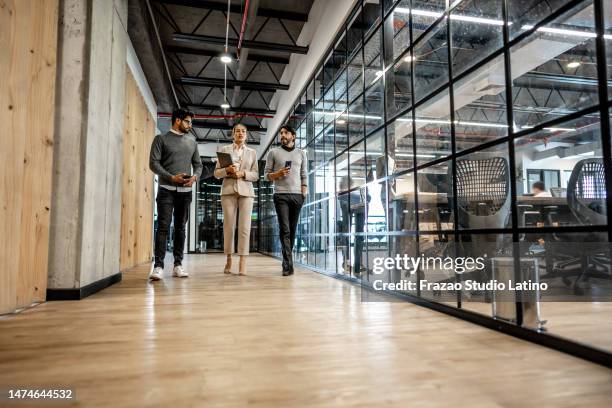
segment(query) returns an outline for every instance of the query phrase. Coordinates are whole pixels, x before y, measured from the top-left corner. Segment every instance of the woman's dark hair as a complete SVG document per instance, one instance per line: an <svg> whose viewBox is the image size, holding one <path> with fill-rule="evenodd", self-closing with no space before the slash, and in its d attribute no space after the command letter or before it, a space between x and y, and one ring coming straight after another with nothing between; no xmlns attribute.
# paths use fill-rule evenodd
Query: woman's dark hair
<svg viewBox="0 0 612 408"><path fill-rule="evenodd" d="M174 110L172 114L172 124L173 126L176 120L177 119L183 120L188 116L193 118L194 117L194 113L181 108Z"/></svg>
<svg viewBox="0 0 612 408"><path fill-rule="evenodd" d="M232 128L231 134L233 135L235 131L236 128L240 126L241 127L242 127L246 130L248 131L247 127L245 127L247 126L241 123L236 123Z"/></svg>
<svg viewBox="0 0 612 408"><path fill-rule="evenodd" d="M288 132L292 134L294 136L296 136L296 132L294 128L291 126L287 124L286 124L282 126L281 126L280 130L284 129Z"/></svg>

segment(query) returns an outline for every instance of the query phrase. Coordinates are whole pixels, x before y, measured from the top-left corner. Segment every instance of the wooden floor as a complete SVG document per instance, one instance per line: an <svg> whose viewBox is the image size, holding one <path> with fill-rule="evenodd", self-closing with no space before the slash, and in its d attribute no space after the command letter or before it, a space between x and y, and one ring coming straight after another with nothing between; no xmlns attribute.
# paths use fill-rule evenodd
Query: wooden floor
<svg viewBox="0 0 612 408"><path fill-rule="evenodd" d="M474 407L612 407L612 370L408 303L361 303L359 287L311 272L300 270L292 277L280 277L278 260L258 255L250 256L250 276L222 275L223 255L199 255L186 258L185 265L192 275L189 279L171 278L168 268L163 282L147 283L148 266L126 272L122 282L80 302L51 302L0 320L0 389L11 386L28 387L74 387L78 402L70 406L120 407L232 407L236 406L287 407L467 406Z"/></svg>

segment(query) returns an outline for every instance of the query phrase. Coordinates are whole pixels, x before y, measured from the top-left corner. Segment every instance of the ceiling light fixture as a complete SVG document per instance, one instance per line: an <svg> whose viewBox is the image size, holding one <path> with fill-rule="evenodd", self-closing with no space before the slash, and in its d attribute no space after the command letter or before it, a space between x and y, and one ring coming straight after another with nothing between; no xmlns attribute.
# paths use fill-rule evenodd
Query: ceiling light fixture
<svg viewBox="0 0 612 408"><path fill-rule="evenodd" d="M336 122L341 125L344 124L346 124L346 120L342 119L338 119Z"/></svg>
<svg viewBox="0 0 612 408"><path fill-rule="evenodd" d="M450 17L453 20L484 24L490 25L503 26L503 20L490 19L467 15L451 14ZM398 7L393 11L401 13L409 14L411 13L416 16L438 18L444 14L438 12L425 10L411 9L402 7ZM512 25L511 21L508 26Z"/></svg>
<svg viewBox="0 0 612 408"><path fill-rule="evenodd" d="M546 130L550 132L572 132L576 130L577 129L571 128L552 127L544 128L544 130Z"/></svg>
<svg viewBox="0 0 612 408"><path fill-rule="evenodd" d="M568 69L569 68L576 68L580 66L581 64L581 62L577 61L573 61L567 64Z"/></svg>
<svg viewBox="0 0 612 408"><path fill-rule="evenodd" d="M591 38L595 38L596 36L595 32L590 32L573 30L569 30L549 27L539 27L536 31L540 32L563 35L572 36ZM524 25L520 28L523 30L530 30L535 27L532 25Z"/></svg>
<svg viewBox="0 0 612 408"><path fill-rule="evenodd" d="M227 6L226 23L225 43L224 52L220 58L224 65L224 77L223 98L223 102L220 106L224 111L230 108L227 97L227 79L228 63L231 62L231 57L229 57L228 47L229 35L230 16L231 8L231 0L228 0ZM229 58L229 61L226 60Z"/></svg>

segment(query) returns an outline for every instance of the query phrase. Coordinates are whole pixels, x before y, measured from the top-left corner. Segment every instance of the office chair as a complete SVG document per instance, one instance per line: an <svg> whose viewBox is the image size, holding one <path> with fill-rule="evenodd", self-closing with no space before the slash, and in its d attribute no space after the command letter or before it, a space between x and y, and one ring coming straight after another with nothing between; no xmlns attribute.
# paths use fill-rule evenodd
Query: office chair
<svg viewBox="0 0 612 408"><path fill-rule="evenodd" d="M571 240L564 236L553 234L553 241L560 244L560 249L554 257L562 259L554 263L552 270L553 276L561 276L563 281L567 286L571 286L577 296L583 294L583 289L578 286L581 281L586 282L593 277L605 279L612 279L610 264L611 259L607 245L607 234L595 232L573 233ZM569 180L567 190L567 203L575 219L582 225L601 225L607 223L605 171L602 158L588 158L576 163ZM570 276L576 276L574 281L570 281ZM575 245L576 241L587 245ZM552 257L548 256L547 260L552 261Z"/></svg>
<svg viewBox="0 0 612 408"><path fill-rule="evenodd" d="M572 212L582 225L601 225L607 223L605 174L603 160L600 158L591 158L579 161L575 166L573 170L568 183L567 198L568 204Z"/></svg>
<svg viewBox="0 0 612 408"><path fill-rule="evenodd" d="M458 221L460 228L480 229L487 228L504 228L509 220L511 200L510 195L509 166L506 158L487 153L476 153L465 159L457 159L456 164L456 177Z"/></svg>
<svg viewBox="0 0 612 408"><path fill-rule="evenodd" d="M506 227L509 218L511 205L510 194L510 178L509 167L507 159L495 153L480 152L472 154L465 158L459 158L456 162L456 185L457 215L453 215L454 220L458 223L459 229L490 229ZM511 251L512 245L504 245L504 237L500 234L468 234L456 244L463 246L457 255L478 257L487 254L486 268L482 270L463 273L462 280L473 279L480 282L486 282L491 275L490 259L496 256L510 255L504 253L508 247ZM448 186L449 207L453 208L453 195L452 186ZM452 175L452 168L448 167L449 180ZM489 300L490 293L485 292L485 301ZM447 281L454 281L455 276L451 276ZM472 246L468 249L464 248L468 243Z"/></svg>

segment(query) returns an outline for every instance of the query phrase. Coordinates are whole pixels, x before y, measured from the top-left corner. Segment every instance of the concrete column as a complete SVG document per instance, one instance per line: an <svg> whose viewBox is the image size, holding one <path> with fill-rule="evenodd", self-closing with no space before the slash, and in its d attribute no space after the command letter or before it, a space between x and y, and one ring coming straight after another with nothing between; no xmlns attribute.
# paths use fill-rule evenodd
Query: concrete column
<svg viewBox="0 0 612 408"><path fill-rule="evenodd" d="M127 0L63 0L60 9L60 25L56 127L56 147L54 155L53 193L52 204L49 272L49 289L77 289L115 274L119 273L119 250L120 242L122 153L127 41Z"/></svg>

